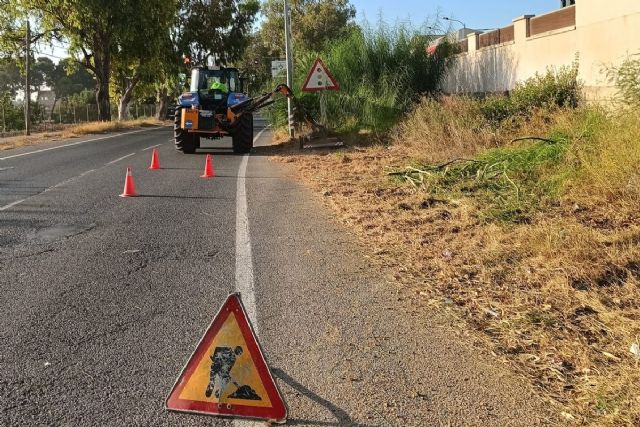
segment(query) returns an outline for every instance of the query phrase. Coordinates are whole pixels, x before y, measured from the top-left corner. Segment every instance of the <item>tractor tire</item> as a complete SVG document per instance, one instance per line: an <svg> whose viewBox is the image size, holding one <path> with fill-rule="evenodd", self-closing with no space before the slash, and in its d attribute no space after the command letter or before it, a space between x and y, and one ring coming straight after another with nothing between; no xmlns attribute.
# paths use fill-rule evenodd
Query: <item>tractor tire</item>
<svg viewBox="0 0 640 427"><path fill-rule="evenodd" d="M181 108L177 107L175 111L174 120L174 130L175 146L177 150L182 152L186 154L193 154L199 145L199 136L194 135L189 133L181 128Z"/></svg>
<svg viewBox="0 0 640 427"><path fill-rule="evenodd" d="M234 153L239 154L245 154L250 152L253 147L253 115L245 112L240 118L236 126L232 135L232 144Z"/></svg>

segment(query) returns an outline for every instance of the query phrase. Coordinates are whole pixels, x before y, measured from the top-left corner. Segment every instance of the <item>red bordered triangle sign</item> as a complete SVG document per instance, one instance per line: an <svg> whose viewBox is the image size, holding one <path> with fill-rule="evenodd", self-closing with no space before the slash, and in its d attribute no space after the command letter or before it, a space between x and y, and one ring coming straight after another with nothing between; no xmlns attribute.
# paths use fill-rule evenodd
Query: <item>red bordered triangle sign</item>
<svg viewBox="0 0 640 427"><path fill-rule="evenodd" d="M309 92L313 92L327 90L332 90L336 91L339 90L339 85L334 77L319 57L317 58L314 63L309 72L301 91Z"/></svg>
<svg viewBox="0 0 640 427"><path fill-rule="evenodd" d="M239 294L231 294L213 320L176 382L166 401L166 409L176 411L232 417L260 419L282 422L286 419L287 413L285 405L272 376L242 304Z"/></svg>

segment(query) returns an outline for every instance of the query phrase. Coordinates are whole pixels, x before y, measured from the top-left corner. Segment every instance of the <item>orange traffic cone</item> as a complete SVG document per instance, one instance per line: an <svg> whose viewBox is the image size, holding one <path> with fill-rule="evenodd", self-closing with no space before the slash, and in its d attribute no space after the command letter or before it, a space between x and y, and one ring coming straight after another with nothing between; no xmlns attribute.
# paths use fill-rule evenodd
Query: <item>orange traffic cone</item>
<svg viewBox="0 0 640 427"><path fill-rule="evenodd" d="M152 152L152 156L151 163L148 169L152 170L156 170L160 169L159 157L156 149L154 148Z"/></svg>
<svg viewBox="0 0 640 427"><path fill-rule="evenodd" d="M128 166L126 176L123 193L119 196L122 197L135 197L138 195L135 190L135 186L134 179L132 175L131 168L129 167Z"/></svg>
<svg viewBox="0 0 640 427"><path fill-rule="evenodd" d="M203 175L200 176L203 178L211 178L215 177L215 174L213 166L212 158L213 157L209 154L206 155L205 167Z"/></svg>

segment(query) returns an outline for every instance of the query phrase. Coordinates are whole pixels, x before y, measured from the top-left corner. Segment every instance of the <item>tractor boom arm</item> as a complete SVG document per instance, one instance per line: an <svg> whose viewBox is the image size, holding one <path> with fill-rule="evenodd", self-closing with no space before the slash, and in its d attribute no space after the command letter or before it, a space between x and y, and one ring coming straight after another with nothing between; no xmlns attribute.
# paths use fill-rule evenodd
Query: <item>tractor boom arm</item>
<svg viewBox="0 0 640 427"><path fill-rule="evenodd" d="M244 113L251 113L263 108L274 103L273 95L280 93L288 98L293 98L293 91L285 84L280 84L271 92L252 98L230 107L231 112L235 115L240 115Z"/></svg>

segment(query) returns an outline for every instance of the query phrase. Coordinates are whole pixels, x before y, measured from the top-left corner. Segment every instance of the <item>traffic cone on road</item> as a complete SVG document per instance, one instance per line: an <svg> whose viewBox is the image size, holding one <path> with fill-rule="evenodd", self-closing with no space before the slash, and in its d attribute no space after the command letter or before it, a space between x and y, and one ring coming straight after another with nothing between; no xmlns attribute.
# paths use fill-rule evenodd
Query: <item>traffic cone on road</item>
<svg viewBox="0 0 640 427"><path fill-rule="evenodd" d="M119 196L122 197L135 197L138 195L135 190L135 186L134 179L132 175L131 169L129 166L127 169L123 193Z"/></svg>
<svg viewBox="0 0 640 427"><path fill-rule="evenodd" d="M213 166L212 156L209 154L206 155L204 174L200 176L202 177L200 178L211 178L215 177L215 174Z"/></svg>
<svg viewBox="0 0 640 427"><path fill-rule="evenodd" d="M156 170L160 169L159 157L156 149L154 148L152 152L152 156L151 163L148 169L152 170Z"/></svg>

